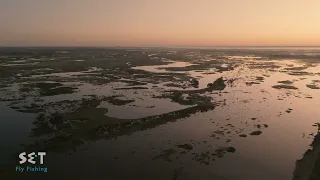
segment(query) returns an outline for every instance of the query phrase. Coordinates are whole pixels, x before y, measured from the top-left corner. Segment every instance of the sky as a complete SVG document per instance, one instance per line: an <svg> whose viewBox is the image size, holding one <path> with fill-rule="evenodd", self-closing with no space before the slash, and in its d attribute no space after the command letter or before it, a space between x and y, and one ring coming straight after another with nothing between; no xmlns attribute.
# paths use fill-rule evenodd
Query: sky
<svg viewBox="0 0 320 180"><path fill-rule="evenodd" d="M0 0L0 46L320 46L320 0Z"/></svg>

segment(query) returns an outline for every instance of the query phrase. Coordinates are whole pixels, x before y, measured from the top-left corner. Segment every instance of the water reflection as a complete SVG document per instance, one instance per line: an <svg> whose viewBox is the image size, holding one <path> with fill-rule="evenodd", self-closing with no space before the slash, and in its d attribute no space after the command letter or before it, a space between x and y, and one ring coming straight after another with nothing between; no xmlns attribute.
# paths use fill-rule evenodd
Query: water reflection
<svg viewBox="0 0 320 180"><path fill-rule="evenodd" d="M48 153L47 165L50 169L51 178L56 178L80 176L88 178L92 176L117 179L137 178L142 179L193 179L197 178L208 179L256 179L275 180L292 179L295 162L308 147L313 138L310 134L316 132L312 125L320 115L318 110L320 97L317 89L306 85L311 84L318 85L318 64L293 60L274 60L261 55L260 51L253 56L251 52L246 55L236 55L232 52L217 53L213 52L162 52L146 53L138 51L110 52L112 58L121 57L115 66L115 61L94 60L91 67L97 68L84 71L88 65L81 65L82 61L76 63L79 68L63 70L63 66L55 65L62 69L60 73L50 73L51 69L41 75L24 76L21 70L21 78L17 77L14 85L9 78L4 81L8 87L1 88L2 97L0 118L5 136L0 140L12 148L4 152L7 158L11 151L18 152L25 149L45 149ZM72 87L76 90L69 93L61 93L54 83L63 86ZM30 133L37 139L37 143L24 139ZM168 60L168 56L176 59L185 57L189 62ZM22 84L34 84L33 88L21 89ZM41 89L47 89L54 93L41 95ZM210 88L218 80L222 86L218 88ZM6 136L16 137L10 144ZM163 55L164 62L158 63L161 58L151 59ZM28 110L29 114L19 113L18 110ZM17 148L20 143L29 144L25 147ZM34 69L45 69L50 67L35 67ZM152 65L144 66L145 61ZM12 159L5 160L14 164ZM192 86L196 80L198 86ZM41 112L33 111L42 108ZM108 80L102 82L101 77ZM91 65L89 60L84 61ZM121 60L126 55L127 59ZM86 80L81 75L86 75ZM41 176L35 174L29 176Z"/></svg>

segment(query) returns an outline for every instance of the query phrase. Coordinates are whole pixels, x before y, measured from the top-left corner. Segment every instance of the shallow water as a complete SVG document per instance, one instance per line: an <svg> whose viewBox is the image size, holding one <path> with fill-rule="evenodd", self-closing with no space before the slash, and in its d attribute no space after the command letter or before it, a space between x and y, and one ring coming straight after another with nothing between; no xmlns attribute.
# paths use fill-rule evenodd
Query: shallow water
<svg viewBox="0 0 320 180"><path fill-rule="evenodd" d="M24 70L20 72L22 77L15 79L15 84L11 84L12 79L4 77L0 80L9 86L1 88L1 96L4 97L0 103L0 130L5 133L1 138L1 159L5 159L1 165L7 171L13 171L17 163L12 157L24 149L19 144L28 144L41 136L30 137L35 127L35 118L40 112L22 113L16 106L20 105L35 104L40 105L40 109L65 113L71 111L66 117L76 114L79 119L84 112L86 116L99 119L96 125L108 124L110 120L118 119L120 124L127 121L141 121L144 117L156 118L168 113L173 113L201 104L197 98L210 98L210 102L214 104L214 109L207 111L199 111L183 117L172 119L151 125L146 124L110 138L106 136L89 138L75 130L70 131L62 129L57 132L49 132L43 136L55 136L60 133L73 133L84 141L83 145L71 147L60 152L52 152L48 150L44 166L49 168L48 179L68 177L123 179L220 179L236 180L240 179L279 180L292 179L296 160L301 159L318 130L313 125L319 121L320 94L318 88L309 88L320 84L319 65L313 61L312 63L304 59L273 59L261 56L261 50L255 54L252 50L245 55L234 55L234 52L226 50L223 56L211 57L217 52L190 52L182 51L141 53L142 58L147 56L151 62L155 56L163 58L166 65L156 62L152 65L136 65L128 68L128 62L136 56L137 51L127 51L123 54L109 53L121 57L116 68L109 68L105 61L93 61L91 65L56 73L45 72L40 75L23 76ZM94 96L103 97L94 107L83 106L80 112L64 109L64 100L78 101ZM226 87L220 90L210 91L206 89L209 83L213 83L221 76L225 81ZM66 87L76 86L75 90L64 94L53 90L61 85L54 84L55 81ZM45 83L20 93L22 84L28 84L33 82L41 82ZM224 152L221 157L212 154L226 147L234 147L234 152ZM182 101L173 97L163 95L172 91L181 93ZM46 96L38 95L39 89L52 90L54 94ZM43 177L44 173L25 173L18 176L22 178L28 176ZM168 58L178 53L184 54L187 59L195 58L191 61L183 61L180 56ZM198 87L190 86L189 78L198 79ZM107 82L99 82L101 77L115 78ZM88 60L80 61L75 57L76 64L90 61ZM133 60L129 64L138 64L140 60ZM85 74L88 79L76 79ZM100 115L98 109L106 109ZM189 145L184 149L177 145ZM168 87L168 82L177 85ZM170 68L191 68L190 70ZM124 56L128 59L120 62ZM71 103L71 109L77 107ZM41 69L54 68L49 66Z"/></svg>
<svg viewBox="0 0 320 180"><path fill-rule="evenodd" d="M178 62L174 61L172 62L171 60L171 63L166 65L150 66L144 66L134 67L131 69L136 69L148 71L156 73L161 73L170 72L164 68L173 67L185 67L189 66L194 65L196 64L192 64L187 62Z"/></svg>
<svg viewBox="0 0 320 180"><path fill-rule="evenodd" d="M0 154L1 164L9 164L14 160L17 158L12 153L17 151L21 148L20 145L26 143L30 141L29 134L32 127L32 120L35 116L31 114L27 114L16 112L8 107L5 106L5 104L1 104L0 107L0 120L1 133L0 142L1 142L0 146L1 152ZM19 124L19 126L16 125Z"/></svg>

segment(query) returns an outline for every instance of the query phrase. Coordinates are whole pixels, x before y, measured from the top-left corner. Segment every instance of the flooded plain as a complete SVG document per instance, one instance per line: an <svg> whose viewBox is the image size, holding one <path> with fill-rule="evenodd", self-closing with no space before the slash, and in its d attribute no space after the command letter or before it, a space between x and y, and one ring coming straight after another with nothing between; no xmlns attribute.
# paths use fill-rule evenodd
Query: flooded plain
<svg viewBox="0 0 320 180"><path fill-rule="evenodd" d="M141 49L73 48L1 48L0 53L0 130L2 135L0 139L0 174L6 179L44 178L53 179L77 178L128 179L190 180L197 179L236 180L287 180L317 179L320 165L319 152L320 108L320 49L314 49ZM16 167L19 163L18 154L25 151L30 152L46 151L45 163L40 167L48 167L48 173L34 172L16 172Z"/></svg>

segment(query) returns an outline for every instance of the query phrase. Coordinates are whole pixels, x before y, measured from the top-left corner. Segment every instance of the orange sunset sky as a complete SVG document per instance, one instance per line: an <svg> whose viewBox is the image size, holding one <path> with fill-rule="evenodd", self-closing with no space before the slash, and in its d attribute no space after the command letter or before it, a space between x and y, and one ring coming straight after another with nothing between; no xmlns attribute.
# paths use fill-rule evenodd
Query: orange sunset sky
<svg viewBox="0 0 320 180"><path fill-rule="evenodd" d="M0 46L320 46L320 0L0 0Z"/></svg>

